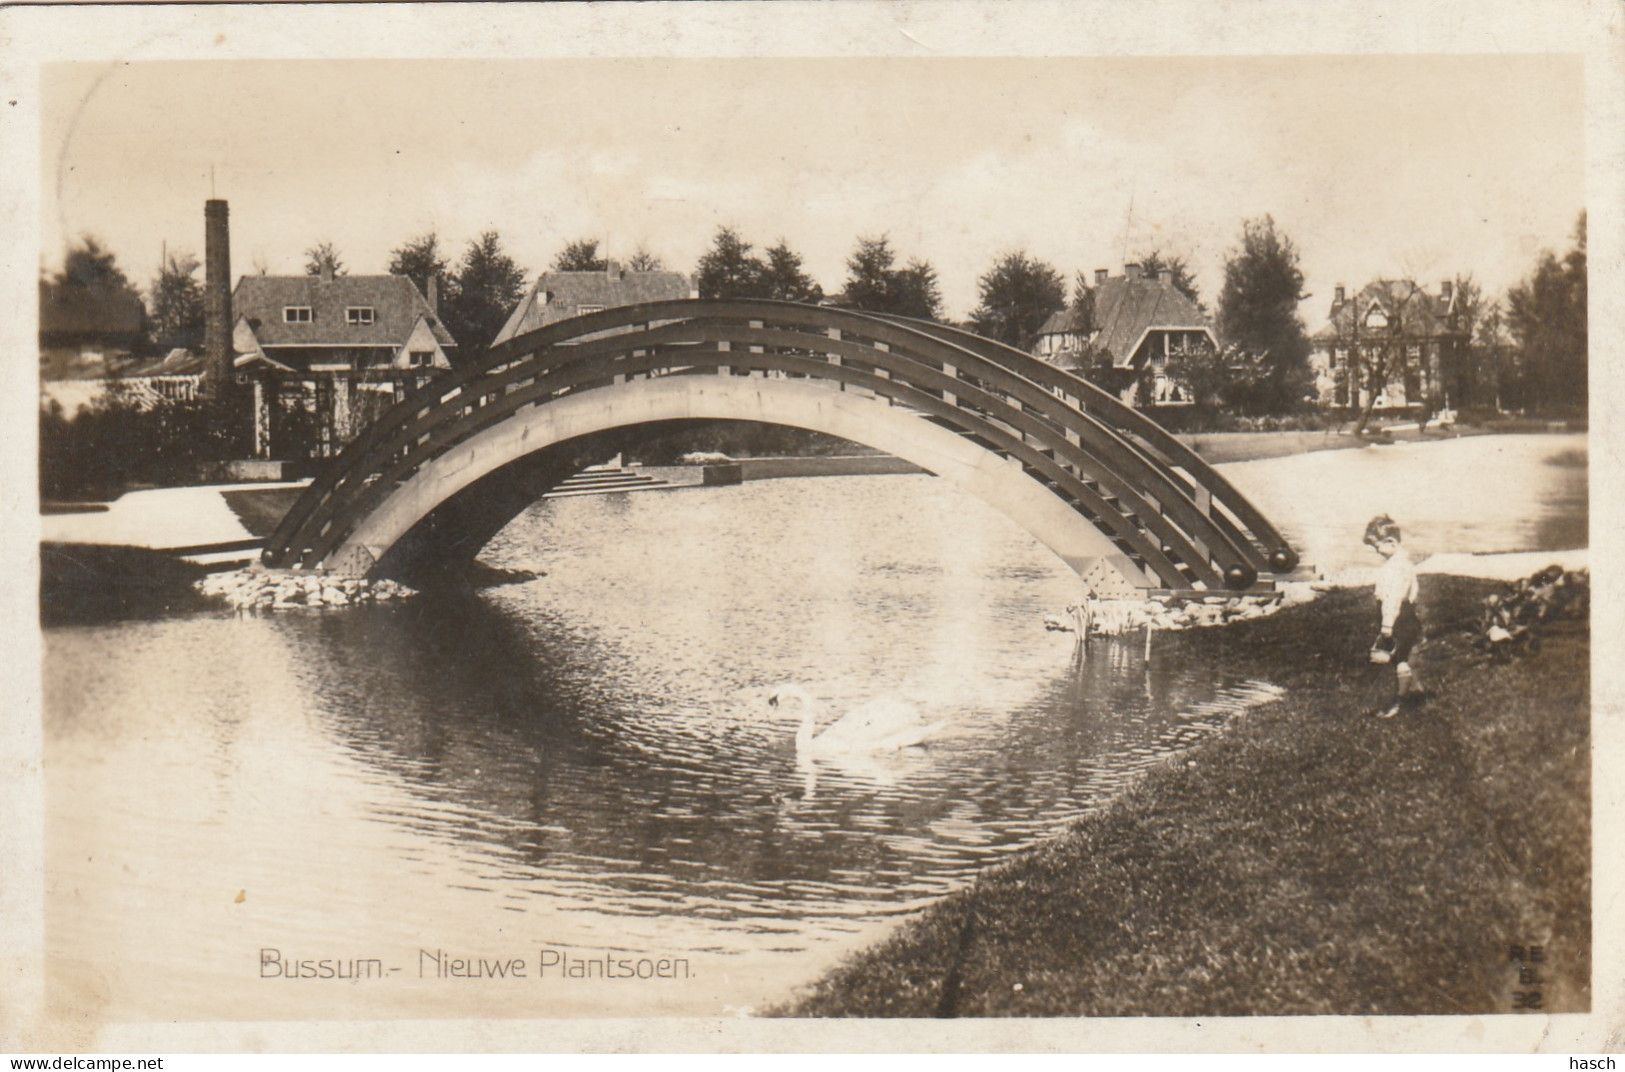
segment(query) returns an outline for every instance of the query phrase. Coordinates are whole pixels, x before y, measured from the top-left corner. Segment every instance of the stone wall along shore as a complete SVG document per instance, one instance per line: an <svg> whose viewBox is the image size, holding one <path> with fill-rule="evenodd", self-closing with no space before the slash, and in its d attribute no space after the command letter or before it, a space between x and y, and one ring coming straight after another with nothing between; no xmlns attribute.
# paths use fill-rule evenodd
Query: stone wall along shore
<svg viewBox="0 0 1625 1072"><path fill-rule="evenodd" d="M275 570L253 566L240 570L211 574L196 583L195 588L207 597L223 601L234 609L276 611L340 607L363 603L383 602L408 598L417 594L416 590L387 579L374 581L301 571Z"/></svg>

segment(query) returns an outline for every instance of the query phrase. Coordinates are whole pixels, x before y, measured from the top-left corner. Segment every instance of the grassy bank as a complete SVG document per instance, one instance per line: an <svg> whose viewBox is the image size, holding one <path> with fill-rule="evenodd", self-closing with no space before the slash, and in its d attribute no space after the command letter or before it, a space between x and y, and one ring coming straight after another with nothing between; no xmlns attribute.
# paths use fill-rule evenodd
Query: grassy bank
<svg viewBox="0 0 1625 1072"><path fill-rule="evenodd" d="M252 535L267 538L273 534L277 526L304 489L300 487L281 487L277 488L235 490L223 492L222 497L228 506Z"/></svg>
<svg viewBox="0 0 1625 1072"><path fill-rule="evenodd" d="M1367 445L1365 441L1352 435L1343 435L1333 430L1310 431L1184 433L1178 437L1210 464L1258 460L1327 450L1356 449Z"/></svg>
<svg viewBox="0 0 1625 1072"><path fill-rule="evenodd" d="M816 984L781 1014L818 1016L1382 1014L1510 1012L1517 992L1540 991L1544 1011L1575 1011L1589 1007L1589 636L1580 630L1552 637L1539 657L1491 667L1473 651L1466 631L1489 583L1428 576L1423 595L1429 639L1418 666L1436 695L1423 714L1381 722L1365 713L1390 686L1364 659L1375 618L1369 589L1339 592L1263 620L1158 637L1157 658L1208 661L1286 686L1287 698L1251 712L1056 839L989 873ZM1544 947L1538 983L1520 983L1511 945Z"/></svg>
<svg viewBox="0 0 1625 1072"><path fill-rule="evenodd" d="M1368 445L1374 440L1354 435L1352 424L1342 427L1330 426L1323 430L1182 433L1178 437L1210 464L1260 460L1328 450L1357 449ZM1487 428L1460 425L1445 429L1430 425L1425 430L1414 427L1395 430L1373 427L1372 432L1384 442L1429 442L1491 433Z"/></svg>

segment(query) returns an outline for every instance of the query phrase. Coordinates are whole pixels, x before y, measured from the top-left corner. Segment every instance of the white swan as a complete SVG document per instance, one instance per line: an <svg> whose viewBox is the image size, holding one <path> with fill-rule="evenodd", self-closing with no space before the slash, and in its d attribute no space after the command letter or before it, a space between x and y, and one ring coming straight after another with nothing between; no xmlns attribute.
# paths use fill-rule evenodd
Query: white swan
<svg viewBox="0 0 1625 1072"><path fill-rule="evenodd" d="M825 706L796 684L779 686L768 698L768 705L778 710L791 703L800 707L800 721L795 738L797 753L803 755L834 755L896 751L926 743L945 723L927 722L917 708L898 700L884 698L867 703L850 711L820 733L816 731L816 723Z"/></svg>

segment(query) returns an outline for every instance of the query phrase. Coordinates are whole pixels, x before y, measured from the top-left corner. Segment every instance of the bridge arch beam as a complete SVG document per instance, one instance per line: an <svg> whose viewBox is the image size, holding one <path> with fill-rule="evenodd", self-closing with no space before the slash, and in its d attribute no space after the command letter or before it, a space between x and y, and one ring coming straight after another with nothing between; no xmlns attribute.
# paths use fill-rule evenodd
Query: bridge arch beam
<svg viewBox="0 0 1625 1072"><path fill-rule="evenodd" d="M1081 576L1095 577L1100 588L1145 588L1148 577L1096 528L1023 470L1020 461L1008 459L946 429L878 400L804 381L748 377L672 376L628 382L571 396L525 410L454 446L421 468L391 494L325 561L330 570L358 576L367 574L438 507L484 479L538 451L619 428L694 419L742 419L809 429L859 442L910 461L968 491L1023 526Z"/></svg>

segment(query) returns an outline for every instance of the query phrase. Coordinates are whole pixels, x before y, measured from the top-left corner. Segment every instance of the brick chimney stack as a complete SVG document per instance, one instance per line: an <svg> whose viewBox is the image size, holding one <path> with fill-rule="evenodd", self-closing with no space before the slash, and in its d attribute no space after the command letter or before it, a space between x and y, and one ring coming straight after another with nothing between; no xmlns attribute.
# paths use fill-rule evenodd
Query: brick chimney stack
<svg viewBox="0 0 1625 1072"><path fill-rule="evenodd" d="M1097 285L1102 284L1109 278L1109 269L1101 268L1097 268L1094 272L1094 280Z"/></svg>
<svg viewBox="0 0 1625 1072"><path fill-rule="evenodd" d="M1130 263L1125 265L1125 277L1131 280L1136 280L1142 278L1143 272L1143 268L1141 264L1137 263Z"/></svg>
<svg viewBox="0 0 1625 1072"><path fill-rule="evenodd" d="M1453 281L1446 280L1441 282L1441 298L1447 304L1451 301L1453 290Z"/></svg>
<svg viewBox="0 0 1625 1072"><path fill-rule="evenodd" d="M1345 286L1342 284L1337 284L1334 289L1334 306L1342 305L1345 301Z"/></svg>
<svg viewBox="0 0 1625 1072"><path fill-rule="evenodd" d="M432 315L438 317L439 288L438 275L434 274L429 277L427 283L428 292L426 298Z"/></svg>
<svg viewBox="0 0 1625 1072"><path fill-rule="evenodd" d="M205 205L205 334L204 345L205 369L201 389L205 398L224 399L230 394L234 378L232 343L231 282L229 239L228 205L225 200L209 199Z"/></svg>

